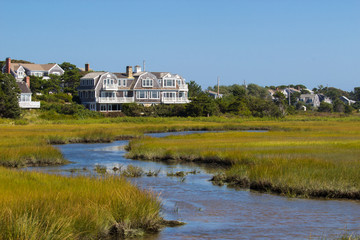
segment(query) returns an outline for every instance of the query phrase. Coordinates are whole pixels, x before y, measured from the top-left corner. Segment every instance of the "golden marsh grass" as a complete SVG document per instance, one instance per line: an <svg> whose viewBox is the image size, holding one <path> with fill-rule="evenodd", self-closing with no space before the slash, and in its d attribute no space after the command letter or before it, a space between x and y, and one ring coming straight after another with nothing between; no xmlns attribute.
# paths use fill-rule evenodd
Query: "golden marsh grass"
<svg viewBox="0 0 360 240"><path fill-rule="evenodd" d="M171 159L189 161L214 162L232 167L225 172L225 177L218 179L242 186L257 190L274 192L294 196L340 198L349 198L360 199L360 125L358 121L329 121L284 121L250 122L255 126L265 126L270 129L277 129L266 132L230 132L210 133L181 136L174 136L163 138L148 138L132 140L129 145L130 152L127 157L142 159L163 160Z"/></svg>
<svg viewBox="0 0 360 240"><path fill-rule="evenodd" d="M93 239L104 238L114 233L112 229L117 226L118 234L126 234L132 229L140 229L144 231L156 231L160 226L162 219L159 215L161 205L154 194L140 190L122 178L116 177L97 178L81 177L65 177L32 172L25 172L0 168L0 239Z"/></svg>

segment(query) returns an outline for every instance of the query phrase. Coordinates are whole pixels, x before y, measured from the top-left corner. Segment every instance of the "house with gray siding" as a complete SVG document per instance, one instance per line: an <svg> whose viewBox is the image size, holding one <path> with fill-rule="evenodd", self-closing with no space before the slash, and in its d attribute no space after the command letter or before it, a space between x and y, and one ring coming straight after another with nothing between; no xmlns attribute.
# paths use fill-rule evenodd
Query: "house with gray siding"
<svg viewBox="0 0 360 240"><path fill-rule="evenodd" d="M21 81L27 76L34 76L41 77L44 79L50 79L49 75L59 75L59 76L64 74L64 70L57 64L56 63L50 64L44 64L22 63L11 63L11 59L7 58L2 70L3 73L8 73L12 74L15 78L16 80Z"/></svg>
<svg viewBox="0 0 360 240"><path fill-rule="evenodd" d="M301 94L299 98L299 101L301 101L312 106L316 108L319 107L321 102L332 103L331 99L321 94Z"/></svg>
<svg viewBox="0 0 360 240"><path fill-rule="evenodd" d="M16 81L17 84L20 90L19 103L20 108L25 108L29 109L34 108L40 108L40 102L34 101L32 101L32 93L30 89L30 76L32 72L29 68L33 69L37 69L37 67L31 68L33 67L28 65L34 65L34 64L12 63L10 58L7 58L5 64L2 69L3 74L4 73L11 74L15 77ZM48 68L51 70L47 72L58 72L60 73L57 68L53 66L54 67Z"/></svg>
<svg viewBox="0 0 360 240"><path fill-rule="evenodd" d="M106 112L111 111L121 111L121 105L125 103L136 103L148 106L155 104L179 104L188 103L188 86L185 81L180 75L167 72L149 72L141 71L141 66L135 66L135 71L133 71L132 67L128 66L125 73L97 72L90 72L80 79L80 85L78 88L80 100L84 106L93 111L102 111Z"/></svg>

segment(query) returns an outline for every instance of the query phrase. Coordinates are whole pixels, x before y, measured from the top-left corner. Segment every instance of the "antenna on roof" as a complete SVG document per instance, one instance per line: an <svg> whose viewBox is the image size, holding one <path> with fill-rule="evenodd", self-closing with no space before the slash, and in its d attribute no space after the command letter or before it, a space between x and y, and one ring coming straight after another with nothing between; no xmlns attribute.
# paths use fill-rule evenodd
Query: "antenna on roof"
<svg viewBox="0 0 360 240"><path fill-rule="evenodd" d="M145 73L145 60L143 60L143 70Z"/></svg>

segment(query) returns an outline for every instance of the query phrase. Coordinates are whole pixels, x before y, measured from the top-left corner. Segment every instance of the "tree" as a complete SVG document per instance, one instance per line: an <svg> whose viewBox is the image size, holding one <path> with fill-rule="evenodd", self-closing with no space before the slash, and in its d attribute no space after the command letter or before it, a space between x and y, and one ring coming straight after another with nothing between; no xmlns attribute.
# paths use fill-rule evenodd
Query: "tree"
<svg viewBox="0 0 360 240"><path fill-rule="evenodd" d="M345 110L345 105L340 99L336 99L333 103L333 108L334 112L344 112Z"/></svg>
<svg viewBox="0 0 360 240"><path fill-rule="evenodd" d="M276 92L273 96L274 98L274 102L279 108L282 114L282 116L285 116L286 114L286 110L287 106L286 102L286 98L284 94L280 92Z"/></svg>
<svg viewBox="0 0 360 240"><path fill-rule="evenodd" d="M6 74L0 73L0 117L9 118L19 118L20 116L19 98L20 90L17 85L16 82L15 78L10 74Z"/></svg>
<svg viewBox="0 0 360 240"><path fill-rule="evenodd" d="M200 85L199 85L194 81L190 81L188 85L188 93L189 97L194 98L195 98L202 94L202 89Z"/></svg>
<svg viewBox="0 0 360 240"><path fill-rule="evenodd" d="M244 86L241 86L237 84L233 84L235 85L232 85L230 91L234 96L238 98L242 98L246 97L246 90Z"/></svg>
<svg viewBox="0 0 360 240"><path fill-rule="evenodd" d="M321 102L319 107L318 110L320 112L329 112L329 113L333 111L333 107L332 104L324 102Z"/></svg>
<svg viewBox="0 0 360 240"><path fill-rule="evenodd" d="M248 94L248 95L258 97L263 99L270 98L269 92L264 88L255 84L249 84L247 88Z"/></svg>
<svg viewBox="0 0 360 240"><path fill-rule="evenodd" d="M350 96L353 100L358 101L360 101L360 87L356 87L353 89L355 90L350 93L351 94Z"/></svg>
<svg viewBox="0 0 360 240"><path fill-rule="evenodd" d="M215 103L215 100L203 93L192 99L191 103L186 104L185 109L186 115L194 117L203 116L209 116L214 115L218 113L218 107Z"/></svg>
<svg viewBox="0 0 360 240"><path fill-rule="evenodd" d="M65 62L59 65L65 71L61 78L63 83L63 91L66 93L71 93L72 95L77 94L77 89L80 84L80 78L83 76L77 68L76 65L72 64L68 62Z"/></svg>

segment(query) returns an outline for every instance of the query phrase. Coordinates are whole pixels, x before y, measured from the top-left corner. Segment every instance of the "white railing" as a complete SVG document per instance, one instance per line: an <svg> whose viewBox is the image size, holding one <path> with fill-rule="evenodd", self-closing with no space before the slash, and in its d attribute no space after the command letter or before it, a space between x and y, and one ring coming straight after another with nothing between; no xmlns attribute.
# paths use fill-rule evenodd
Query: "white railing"
<svg viewBox="0 0 360 240"><path fill-rule="evenodd" d="M180 103L178 104L183 103L189 103L189 100L186 98L175 98L163 97L162 100L163 103L167 104L171 104L171 103L175 104Z"/></svg>
<svg viewBox="0 0 360 240"><path fill-rule="evenodd" d="M20 109L21 108L40 108L40 102L30 101L32 102L19 102Z"/></svg>
<svg viewBox="0 0 360 240"><path fill-rule="evenodd" d="M102 103L129 103L134 102L134 97L99 97L98 99L99 101L97 102Z"/></svg>
<svg viewBox="0 0 360 240"><path fill-rule="evenodd" d="M103 89L106 90L117 90L118 89L118 85L116 84L105 84L107 85L103 85Z"/></svg>
<svg viewBox="0 0 360 240"><path fill-rule="evenodd" d="M183 90L188 91L188 85L186 84L182 85L179 85L179 90Z"/></svg>

